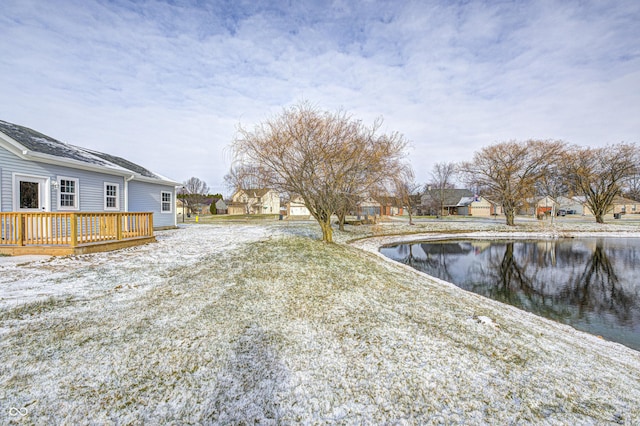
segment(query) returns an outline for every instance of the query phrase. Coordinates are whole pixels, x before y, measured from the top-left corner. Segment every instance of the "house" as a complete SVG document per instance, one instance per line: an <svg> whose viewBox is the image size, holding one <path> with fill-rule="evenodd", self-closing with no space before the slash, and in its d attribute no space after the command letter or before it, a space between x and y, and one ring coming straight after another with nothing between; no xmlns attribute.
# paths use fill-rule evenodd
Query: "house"
<svg viewBox="0 0 640 426"><path fill-rule="evenodd" d="M364 216L366 217L371 216L373 217L381 215L381 207L380 202L371 197L364 197L356 203L356 217Z"/></svg>
<svg viewBox="0 0 640 426"><path fill-rule="evenodd" d="M552 196L546 196L540 197L530 198L526 199L524 203L518 211L519 216L520 215L534 216L538 217L551 214L559 209L559 202L555 201Z"/></svg>
<svg viewBox="0 0 640 426"><path fill-rule="evenodd" d="M259 189L240 189L235 192L231 198L231 202L227 204L228 210L228 214L232 215L247 214L279 214L280 210L280 196L275 190L267 188L261 188Z"/></svg>
<svg viewBox="0 0 640 426"><path fill-rule="evenodd" d="M613 201L611 209L606 213L610 215L625 214L631 214L640 213L640 202L620 196L616 196ZM584 196L577 196L573 198L582 204L582 215L593 215L593 213L586 203Z"/></svg>
<svg viewBox="0 0 640 426"><path fill-rule="evenodd" d="M491 202L467 189L427 189L421 199L421 211L433 215L455 215L478 216L491 216L494 212L494 207ZM440 211L442 201L442 211Z"/></svg>
<svg viewBox="0 0 640 426"><path fill-rule="evenodd" d="M401 200L396 197L386 196L380 196L376 198L380 206L380 212L382 216L395 216L403 214L403 208Z"/></svg>
<svg viewBox="0 0 640 426"><path fill-rule="evenodd" d="M33 237L51 246L53 237L80 245L86 242L107 241L118 232L118 236L126 235L144 219L154 229L176 227L175 188L178 183L123 158L65 143L28 128L0 120L0 213L2 217L2 245L9 245L9 241L22 246L31 244L29 238ZM30 234L17 236L18 228ZM97 237L95 229L99 229L103 233ZM110 230L111 236L105 234L106 230ZM80 240L70 241L77 236ZM87 219L89 212L93 219ZM72 236L72 230L79 234Z"/></svg>
<svg viewBox="0 0 640 426"><path fill-rule="evenodd" d="M584 209L583 202L576 197L569 197L561 196L557 198L558 205L556 211L563 210L568 214L572 214L581 215L584 213Z"/></svg>
<svg viewBox="0 0 640 426"><path fill-rule="evenodd" d="M309 219L312 215L306 206L302 197L298 196L293 196L285 205L286 209L285 213L288 219Z"/></svg>
<svg viewBox="0 0 640 426"><path fill-rule="evenodd" d="M457 205L457 215L470 216L488 217L492 215L494 211L493 204L481 196L475 195L470 197L462 197Z"/></svg>
<svg viewBox="0 0 640 426"><path fill-rule="evenodd" d="M223 199L221 198L217 198L219 199L215 199L216 213L216 214L220 215L228 213L228 209L227 205Z"/></svg>

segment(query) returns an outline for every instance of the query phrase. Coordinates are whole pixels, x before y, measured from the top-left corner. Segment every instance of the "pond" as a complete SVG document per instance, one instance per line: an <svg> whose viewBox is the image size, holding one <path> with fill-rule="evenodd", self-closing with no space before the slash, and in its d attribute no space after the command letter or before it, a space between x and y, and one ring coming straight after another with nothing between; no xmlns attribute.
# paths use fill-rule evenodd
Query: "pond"
<svg viewBox="0 0 640 426"><path fill-rule="evenodd" d="M432 276L448 281L462 288L520 308L619 343L640 351L640 238L581 238L537 241L509 240L455 240L404 244L381 248L380 252L390 258L411 266Z"/></svg>

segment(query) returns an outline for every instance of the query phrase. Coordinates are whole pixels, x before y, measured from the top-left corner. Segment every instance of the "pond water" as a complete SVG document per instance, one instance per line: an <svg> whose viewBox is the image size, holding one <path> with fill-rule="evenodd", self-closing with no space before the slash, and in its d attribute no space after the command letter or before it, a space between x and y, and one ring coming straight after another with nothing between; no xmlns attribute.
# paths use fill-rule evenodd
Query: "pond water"
<svg viewBox="0 0 640 426"><path fill-rule="evenodd" d="M381 248L380 252L390 258L411 266L430 275L453 283L459 287L569 325L640 351L640 238L582 238L538 241L508 240L480 241L468 240L404 244Z"/></svg>

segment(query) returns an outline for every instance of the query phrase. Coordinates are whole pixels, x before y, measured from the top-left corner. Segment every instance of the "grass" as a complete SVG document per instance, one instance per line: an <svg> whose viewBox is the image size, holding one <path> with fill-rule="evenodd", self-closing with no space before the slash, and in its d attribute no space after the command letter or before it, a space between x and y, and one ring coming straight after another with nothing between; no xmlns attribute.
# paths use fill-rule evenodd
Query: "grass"
<svg viewBox="0 0 640 426"><path fill-rule="evenodd" d="M215 223L231 221L242 221L246 222L251 221L251 222L256 221L263 222L261 221L279 220L279 214L246 214L244 215L198 215L198 223ZM186 223L196 223L194 214L189 218L185 218ZM181 218L177 221L182 224Z"/></svg>
<svg viewBox="0 0 640 426"><path fill-rule="evenodd" d="M345 233L336 232L337 245L319 243L319 229L312 224L264 223L204 225L160 233L158 244L115 253L57 260L47 265L55 279L80 284L90 279L97 290L79 297L57 297L7 310L0 318L0 384L3 422L64 423L298 424L302 423L377 424L381 423L550 424L637 423L640 419L640 357L637 352L587 336L574 330L460 290L342 243L369 234L397 233L414 228L404 224L375 227L348 227ZM418 225L422 231L445 231L443 224L427 223ZM27 410L25 417L6 417L10 407ZM499 327L487 326L476 319L481 315L492 319ZM476 223L472 229L489 230L502 225ZM457 222L452 231L463 230Z"/></svg>

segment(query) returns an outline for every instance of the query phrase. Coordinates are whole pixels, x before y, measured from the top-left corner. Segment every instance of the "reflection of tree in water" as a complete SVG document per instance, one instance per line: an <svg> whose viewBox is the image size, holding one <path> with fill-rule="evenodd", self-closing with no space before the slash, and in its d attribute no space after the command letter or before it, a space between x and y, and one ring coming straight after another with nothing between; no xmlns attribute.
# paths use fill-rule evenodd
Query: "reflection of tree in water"
<svg viewBox="0 0 640 426"><path fill-rule="evenodd" d="M621 274L627 274L640 263L640 250L628 247L606 248L605 241L599 238L591 247L589 240L575 241L571 240L536 242L492 242L491 245L472 242L425 243L405 246L402 262L430 274L454 283L463 288L550 318L576 325L580 323L596 323L637 328L640 323L640 292L634 287L635 283L624 285L630 278L620 281Z"/></svg>
<svg viewBox="0 0 640 426"><path fill-rule="evenodd" d="M454 282L452 275L449 270L449 264L448 260L451 256L465 251L456 243L429 243L407 244L400 245L395 247L395 253L390 257L399 262L408 265L418 270L447 281ZM423 256L413 254L418 250L425 255Z"/></svg>
<svg viewBox="0 0 640 426"><path fill-rule="evenodd" d="M482 265L482 270L472 271L470 275L480 277L481 281L475 284L470 290L490 297L497 300L539 312L540 308L552 304L547 289L547 282L538 280L537 277L541 269L548 265L547 262L541 261L544 257L533 244L523 243L506 242L492 247L486 261Z"/></svg>
<svg viewBox="0 0 640 426"><path fill-rule="evenodd" d="M636 295L628 293L620 284L618 275L604 248L603 240L599 239L590 256L572 249L570 243L560 247L552 243L555 256L561 264L563 273L554 278L560 282L553 282L545 277L544 271L551 267L549 252L545 253L539 251L534 244L521 243L516 245L512 242L504 243L504 252L493 251L486 262L486 268L478 272L470 271L472 276L482 272L482 290L475 288L471 290L510 304L522 307L550 318L566 321L570 318L583 319L592 313L613 315L619 324L633 324L634 310L638 310L639 302Z"/></svg>
<svg viewBox="0 0 640 426"><path fill-rule="evenodd" d="M604 313L615 316L620 324L633 324L634 309L638 308L638 302L633 294L629 294L622 286L618 275L604 247L603 239L597 239L592 256L586 264L583 272L579 279L569 283L559 295L571 304L579 307L579 317L583 317L587 313L594 312L600 314Z"/></svg>

